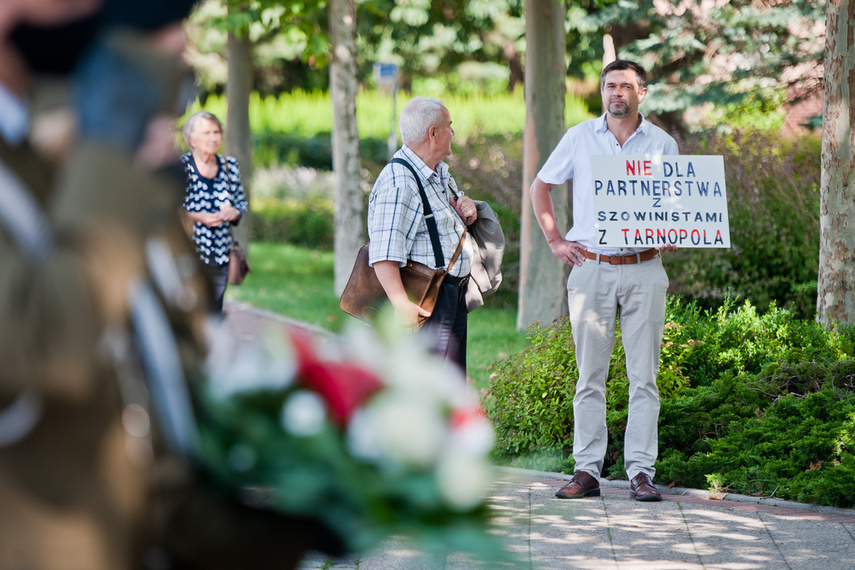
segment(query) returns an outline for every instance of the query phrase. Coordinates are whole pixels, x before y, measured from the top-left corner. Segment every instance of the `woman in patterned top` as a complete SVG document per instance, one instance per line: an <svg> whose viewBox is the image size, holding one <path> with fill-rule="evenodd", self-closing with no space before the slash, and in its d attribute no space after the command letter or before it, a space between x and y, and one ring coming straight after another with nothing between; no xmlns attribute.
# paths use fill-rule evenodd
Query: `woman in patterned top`
<svg viewBox="0 0 855 570"><path fill-rule="evenodd" d="M212 287L212 311L218 315L222 314L224 294L228 280L229 256L232 244L231 225L236 225L248 206L242 187L237 161L232 157L225 157L219 154L223 138L222 122L213 114L206 111L199 111L189 117L183 129L183 134L190 151L181 157L187 173L187 185L183 207L194 224L193 236L197 251L209 271Z"/></svg>

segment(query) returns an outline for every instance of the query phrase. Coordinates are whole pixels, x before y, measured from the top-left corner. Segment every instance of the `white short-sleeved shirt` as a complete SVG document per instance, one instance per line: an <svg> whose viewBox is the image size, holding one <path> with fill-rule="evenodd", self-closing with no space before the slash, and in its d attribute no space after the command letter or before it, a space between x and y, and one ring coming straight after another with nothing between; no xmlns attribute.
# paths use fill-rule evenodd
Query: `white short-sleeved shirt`
<svg viewBox="0 0 855 570"><path fill-rule="evenodd" d="M622 147L607 126L605 114L600 117L579 123L568 130L551 154L537 176L543 182L557 185L573 179L572 199L573 225L564 238L583 244L591 251L608 255L634 253L643 249L631 248L605 248L596 246L595 215L593 197L593 174L591 170L591 157L597 155L641 155L647 157L659 155L675 155L679 153L676 141L664 131L644 119L640 114L641 124Z"/></svg>

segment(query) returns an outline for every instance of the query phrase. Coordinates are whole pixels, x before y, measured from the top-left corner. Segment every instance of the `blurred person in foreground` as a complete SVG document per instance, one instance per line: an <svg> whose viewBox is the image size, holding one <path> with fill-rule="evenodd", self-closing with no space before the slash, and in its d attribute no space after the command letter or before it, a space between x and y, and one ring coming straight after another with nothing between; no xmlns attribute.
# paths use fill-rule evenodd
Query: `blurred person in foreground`
<svg viewBox="0 0 855 570"><path fill-rule="evenodd" d="M556 494L557 498L572 499L600 495L599 482L607 448L606 407L606 381L615 338L616 319L619 315L629 378L629 409L624 452L626 472L631 482L631 496L639 501L660 501L662 496L652 482L658 450L657 424L660 404L656 381L665 320L665 298L669 280L662 265L659 249L609 248L598 245L593 200L591 156L620 154L654 156L678 154L678 146L673 138L644 118L638 107L647 94L645 69L633 62L618 59L604 67L601 76L601 95L606 112L601 116L570 128L549 157L532 184L530 190L534 213L554 255L572 268L567 284L570 320L579 375L574 400L574 476ZM551 194L552 188L573 178L573 225L566 235L562 234L555 216Z"/></svg>
<svg viewBox="0 0 855 570"><path fill-rule="evenodd" d="M198 375L205 352L206 288L177 214L184 182L171 130L187 73L181 57L185 42L181 22L194 2L186 0L36 0L6 0L0 4L0 265L0 542L0 568L7 570L120 570L132 568L286 568L296 564L301 552L288 545L311 546L315 530L310 522L286 519L245 506L211 490L193 463L197 442L186 376ZM27 101L34 76L44 73L74 81L77 139L60 171L54 173L28 141L30 115Z"/></svg>
<svg viewBox="0 0 855 570"><path fill-rule="evenodd" d="M212 311L217 315L222 315L224 295L228 282L230 252L233 240L231 227L238 223L248 206L241 182L238 164L235 158L219 154L223 139L223 129L221 121L213 114L207 111L198 111L188 118L183 129L183 134L190 151L180 157L188 176L183 206L193 224L193 239L196 249L210 276L212 285Z"/></svg>
<svg viewBox="0 0 855 570"><path fill-rule="evenodd" d="M473 256L472 246L468 235L458 259L442 283L436 305L431 313L410 301L404 289L399 268L410 259L431 267L437 265L417 182L413 174L406 166L394 162L387 165L379 175L369 196L368 224L369 242L369 260L391 303L407 324L415 326L419 317L429 317L422 329L435 336L434 351L459 365L465 373L468 314L466 302L466 292ZM402 109L399 125L403 146L392 158L407 161L414 169L424 189L437 226L441 250L447 267L468 225L476 220L477 210L473 200L459 191L444 159L452 155L451 142L454 132L449 111L440 99L414 96Z"/></svg>

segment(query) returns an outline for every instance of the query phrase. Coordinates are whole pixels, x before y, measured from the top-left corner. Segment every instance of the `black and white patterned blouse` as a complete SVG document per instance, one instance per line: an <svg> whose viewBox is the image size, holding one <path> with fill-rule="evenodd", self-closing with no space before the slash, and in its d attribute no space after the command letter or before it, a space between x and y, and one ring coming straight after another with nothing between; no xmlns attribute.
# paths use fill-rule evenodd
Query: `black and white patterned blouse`
<svg viewBox="0 0 855 570"><path fill-rule="evenodd" d="M192 154L188 152L181 157L187 176L187 184L184 201L184 208L189 212L207 212L211 213L219 211L229 204L244 214L248 207L241 181L236 158L217 155L218 170L214 178L206 178L200 174ZM201 259L208 265L226 265L229 261L229 253L232 245L231 228L232 223L224 222L218 227L209 227L197 221L194 225L194 242Z"/></svg>

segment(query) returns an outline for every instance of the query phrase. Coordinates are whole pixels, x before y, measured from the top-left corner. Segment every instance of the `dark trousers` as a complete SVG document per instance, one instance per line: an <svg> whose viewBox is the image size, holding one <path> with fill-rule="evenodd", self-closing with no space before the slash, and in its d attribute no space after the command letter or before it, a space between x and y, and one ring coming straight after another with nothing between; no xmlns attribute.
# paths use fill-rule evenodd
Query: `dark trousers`
<svg viewBox="0 0 855 570"><path fill-rule="evenodd" d="M222 316L224 300L224 295L228 282L229 263L222 265L205 265L211 288L211 312L217 316Z"/></svg>
<svg viewBox="0 0 855 570"><path fill-rule="evenodd" d="M434 337L434 351L449 360L457 362L464 373L466 372L466 355L468 312L466 306L466 289L468 282L468 278L459 278L448 276L441 285L436 305L431 315L422 329Z"/></svg>

